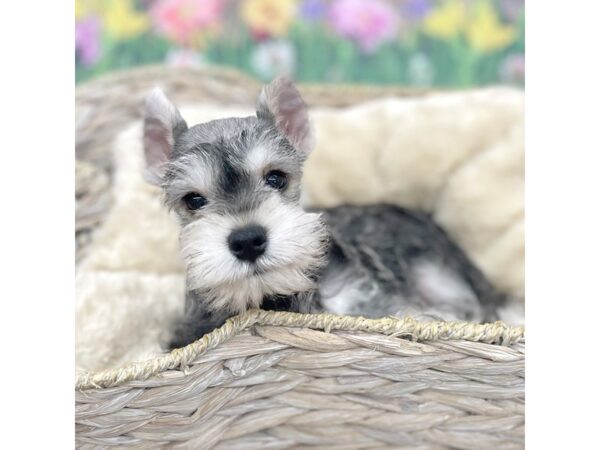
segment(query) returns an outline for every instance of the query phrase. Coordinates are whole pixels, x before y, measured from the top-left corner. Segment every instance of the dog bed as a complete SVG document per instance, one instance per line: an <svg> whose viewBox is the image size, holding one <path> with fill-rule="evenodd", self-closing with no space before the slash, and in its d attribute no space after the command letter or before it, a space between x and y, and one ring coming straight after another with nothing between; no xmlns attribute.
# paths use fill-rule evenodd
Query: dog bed
<svg viewBox="0 0 600 450"><path fill-rule="evenodd" d="M176 70L151 67L117 74L77 87L77 169L76 212L77 265L76 438L78 446L172 446L185 448L522 448L524 423L524 328L504 324L422 323L409 318L378 319L253 311L233 319L196 343L168 354L160 352L166 324L180 312L183 297L182 267L178 258L177 229L162 206L157 191L141 180L140 100L153 85L161 85L191 123L229 115L249 115L260 85L255 81L227 69ZM394 88L305 86L300 89L311 107L318 147L307 163L305 203L312 206L331 206L342 202L369 203L384 200L430 211L494 283L514 297L506 322L516 325L522 323L523 278L523 148L522 147L522 91L499 87L469 92L411 93Z"/></svg>

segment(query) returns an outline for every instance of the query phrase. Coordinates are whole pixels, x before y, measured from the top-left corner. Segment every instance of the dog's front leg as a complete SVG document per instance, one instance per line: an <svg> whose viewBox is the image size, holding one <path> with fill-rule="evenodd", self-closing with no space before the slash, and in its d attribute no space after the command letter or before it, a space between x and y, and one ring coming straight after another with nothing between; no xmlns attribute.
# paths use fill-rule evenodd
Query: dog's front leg
<svg viewBox="0 0 600 450"><path fill-rule="evenodd" d="M185 315L175 324L169 345L169 349L173 349L183 347L199 339L206 334L223 325L226 320L234 315L225 310L217 311L211 311L206 308L201 297L193 292L187 292Z"/></svg>

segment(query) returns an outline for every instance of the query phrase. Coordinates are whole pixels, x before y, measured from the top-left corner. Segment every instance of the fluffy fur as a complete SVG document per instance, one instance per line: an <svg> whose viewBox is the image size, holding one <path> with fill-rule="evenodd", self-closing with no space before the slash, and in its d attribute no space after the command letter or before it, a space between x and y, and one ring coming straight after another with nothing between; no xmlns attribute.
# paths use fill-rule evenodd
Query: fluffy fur
<svg viewBox="0 0 600 450"><path fill-rule="evenodd" d="M448 320L492 321L497 319L497 310L504 302L504 297L487 280L464 253L428 215L420 212L383 204L358 207L354 206L342 206L325 210L324 215L330 231L332 243L330 261L321 279L321 301L327 309L340 313L376 317L395 314L442 318Z"/></svg>
<svg viewBox="0 0 600 450"><path fill-rule="evenodd" d="M326 235L325 229L318 214L306 214L301 207L287 204L273 196L254 209L243 214L234 216L217 215L186 225L181 234L182 256L187 268L188 288L202 292L207 307L212 310L226 309L233 313L240 313L250 307L258 308L265 296L277 294L288 295L316 288L314 275L323 263ZM249 223L255 223L263 226L268 230L270 243L265 254L253 265L236 259L231 253L226 242L231 231Z"/></svg>
<svg viewBox="0 0 600 450"><path fill-rule="evenodd" d="M495 88L448 93L436 93L421 97L381 99L353 107L340 109L316 109L310 113L315 127L316 148L305 164L306 204L319 207L331 207L345 203L364 205L385 202L429 212L496 286L518 299L524 299L524 98L523 91L509 88Z"/></svg>
<svg viewBox="0 0 600 450"><path fill-rule="evenodd" d="M518 299L523 294L523 233L522 222L523 148L522 141L523 97L521 92L507 89L487 89L478 91L433 94L421 99L386 99L339 110L315 109L311 114L316 131L317 147L306 163L304 181L307 192L305 203L312 206L332 206L345 202L396 202L429 211L496 284ZM160 202L159 188L143 182L142 126L138 121L119 135L114 143L115 172L113 188L114 206L95 235L88 257L78 266L76 361L80 369L101 369L151 357L161 350L162 339L182 311L181 299L184 294L184 266L179 256L178 225ZM182 108L182 116L191 123L206 122L220 117L245 116L253 111L249 108L228 108L204 104ZM522 303L516 301L503 310L501 317L513 324L523 323Z"/></svg>

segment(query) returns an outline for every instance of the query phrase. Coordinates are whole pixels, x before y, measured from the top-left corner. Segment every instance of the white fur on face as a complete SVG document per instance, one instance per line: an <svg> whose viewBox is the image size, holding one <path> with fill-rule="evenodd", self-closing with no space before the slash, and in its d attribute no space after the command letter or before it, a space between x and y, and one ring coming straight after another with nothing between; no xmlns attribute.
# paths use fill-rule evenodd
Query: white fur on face
<svg viewBox="0 0 600 450"><path fill-rule="evenodd" d="M267 166L273 157L266 147L261 145L257 145L251 149L247 154L246 159L246 164L249 171L255 174L261 174Z"/></svg>
<svg viewBox="0 0 600 450"><path fill-rule="evenodd" d="M182 256L187 265L188 289L201 291L209 309L227 309L235 314L258 306L265 295L286 295L309 290L315 287L315 283L309 276L323 264L326 238L326 231L319 214L306 213L300 206L287 204L275 193L256 209L245 214L233 216L211 215L183 227L181 235ZM254 264L239 260L230 252L227 241L229 235L234 229L253 224L261 225L267 229L267 250Z"/></svg>
<svg viewBox="0 0 600 450"><path fill-rule="evenodd" d="M192 153L182 157L171 163L171 170L175 171L179 174L169 184L169 192L175 200L190 192L197 192L205 196L209 196L214 182L214 178L213 173L208 162L202 154L198 153Z"/></svg>

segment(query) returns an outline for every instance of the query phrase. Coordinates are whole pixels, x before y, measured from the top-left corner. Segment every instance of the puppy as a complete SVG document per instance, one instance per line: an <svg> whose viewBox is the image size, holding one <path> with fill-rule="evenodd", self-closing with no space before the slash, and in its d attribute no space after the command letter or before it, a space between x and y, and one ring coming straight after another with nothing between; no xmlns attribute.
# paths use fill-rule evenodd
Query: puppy
<svg viewBox="0 0 600 450"><path fill-rule="evenodd" d="M300 205L302 168L314 145L306 105L290 79L279 78L263 88L258 98L256 116L221 119L190 127L160 90L154 90L145 101L144 146L148 180L162 187L166 204L176 215L180 224L181 254L186 266L186 295L184 316L174 328L170 348L187 345L222 324L227 318L251 308L300 312L330 311L341 314L357 314L373 317L392 314L408 314L449 319L492 320L504 299L465 255L426 214L389 205L343 206L323 211L306 211Z"/></svg>

